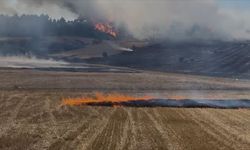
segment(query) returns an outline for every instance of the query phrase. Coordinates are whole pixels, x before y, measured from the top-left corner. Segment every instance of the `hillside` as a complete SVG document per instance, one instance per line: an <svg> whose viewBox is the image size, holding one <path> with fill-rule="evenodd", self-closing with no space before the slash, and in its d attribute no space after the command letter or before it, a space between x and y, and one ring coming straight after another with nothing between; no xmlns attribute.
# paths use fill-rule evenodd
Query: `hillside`
<svg viewBox="0 0 250 150"><path fill-rule="evenodd" d="M199 74L216 76L239 77L250 78L250 42L216 42L215 43L199 44L186 43L178 44L169 43L157 44L141 48L137 48L135 47L133 52L124 52L119 54L104 58L98 58L88 59L87 62L92 63L98 63L111 65L118 66L122 66L142 69L149 70L153 70L169 72L189 73L194 74Z"/></svg>

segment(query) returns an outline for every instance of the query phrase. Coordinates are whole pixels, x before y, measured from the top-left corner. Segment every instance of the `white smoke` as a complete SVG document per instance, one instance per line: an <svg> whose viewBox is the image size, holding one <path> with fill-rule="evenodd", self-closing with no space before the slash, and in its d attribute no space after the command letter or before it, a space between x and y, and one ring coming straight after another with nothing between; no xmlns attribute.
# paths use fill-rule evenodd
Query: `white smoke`
<svg viewBox="0 0 250 150"><path fill-rule="evenodd" d="M0 56L0 67L9 68L42 68L57 67L61 67L69 64L63 61L57 61L50 59L39 59L35 57L13 56L8 57L4 57Z"/></svg>
<svg viewBox="0 0 250 150"><path fill-rule="evenodd" d="M175 40L202 39L204 40L209 39L218 39L233 40L250 39L250 21L248 21L250 16L250 11L243 12L242 10L237 11L221 7L217 4L219 0L140 0L130 0L128 1L120 0L43 0L2 0L0 8L2 13L12 13L14 12L19 14L28 13L37 13L35 14L44 13L48 14L54 18L66 17L66 19L74 19L79 16L86 16L93 19L98 19L102 18L113 20L117 26L121 25L126 26L131 33L136 37L141 39L148 38L165 38Z"/></svg>
<svg viewBox="0 0 250 150"><path fill-rule="evenodd" d="M110 41L107 41L107 45L108 44L113 48L117 50L124 51L126 51L130 52L134 51L134 50L130 48L122 47L115 43Z"/></svg>

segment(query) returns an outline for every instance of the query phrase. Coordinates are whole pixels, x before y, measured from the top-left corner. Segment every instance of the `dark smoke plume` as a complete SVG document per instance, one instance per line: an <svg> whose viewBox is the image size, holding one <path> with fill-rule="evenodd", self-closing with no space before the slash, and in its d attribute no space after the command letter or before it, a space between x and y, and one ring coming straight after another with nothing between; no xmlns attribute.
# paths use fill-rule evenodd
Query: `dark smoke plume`
<svg viewBox="0 0 250 150"><path fill-rule="evenodd" d="M206 40L210 39L215 40L219 39L232 40L250 39L249 29L250 30L249 13L241 11L226 9L218 6L218 0L185 0L187 1L179 0L134 0L132 1L116 0L42 0L1 0L1 13L10 14L42 14L40 13L49 14L50 17L55 18L65 17L68 21L76 18L82 16L95 20L101 19L106 20L112 20L117 26L121 25L126 26L128 30L136 37L141 39L148 38L159 38L175 40L201 39Z"/></svg>

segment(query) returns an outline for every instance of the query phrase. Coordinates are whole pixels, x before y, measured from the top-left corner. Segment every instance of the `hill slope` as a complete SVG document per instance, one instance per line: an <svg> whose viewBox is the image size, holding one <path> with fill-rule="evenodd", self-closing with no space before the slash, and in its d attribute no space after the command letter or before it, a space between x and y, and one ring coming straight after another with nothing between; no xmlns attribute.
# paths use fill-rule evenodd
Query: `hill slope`
<svg viewBox="0 0 250 150"><path fill-rule="evenodd" d="M192 44L188 43L184 44L160 44L152 45L147 47L139 48L135 48L133 52L125 52L112 56L105 58L100 58L90 59L86 62L95 63L99 63L118 66L123 66L143 69L150 70L154 70L170 72L190 73L195 74L213 75L218 76L241 77L250 77L250 43L246 42L232 42L230 43L225 43L203 44Z"/></svg>

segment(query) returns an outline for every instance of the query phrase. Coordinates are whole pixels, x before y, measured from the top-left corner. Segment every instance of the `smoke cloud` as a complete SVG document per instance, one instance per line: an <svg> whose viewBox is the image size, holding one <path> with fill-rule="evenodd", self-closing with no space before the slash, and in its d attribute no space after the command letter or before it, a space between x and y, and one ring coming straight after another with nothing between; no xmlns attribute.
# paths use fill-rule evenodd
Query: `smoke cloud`
<svg viewBox="0 0 250 150"><path fill-rule="evenodd" d="M50 59L41 59L34 57L16 56L4 57L0 56L0 67L17 68L40 68L57 67L64 67L69 64L63 61L58 61Z"/></svg>
<svg viewBox="0 0 250 150"><path fill-rule="evenodd" d="M112 20L118 26L124 26L137 38L143 39L146 38L161 38L175 40L202 39L206 40L208 39L217 40L215 39L233 40L250 39L250 20L249 22L250 12L245 12L227 9L219 6L217 0L185 0L187 1L179 0L135 0L131 1L117 0L40 0L2 0L0 3L0 13L11 14L40 14L42 13L47 14L53 18L57 18L64 17L69 20L82 16L92 19L101 20Z"/></svg>

